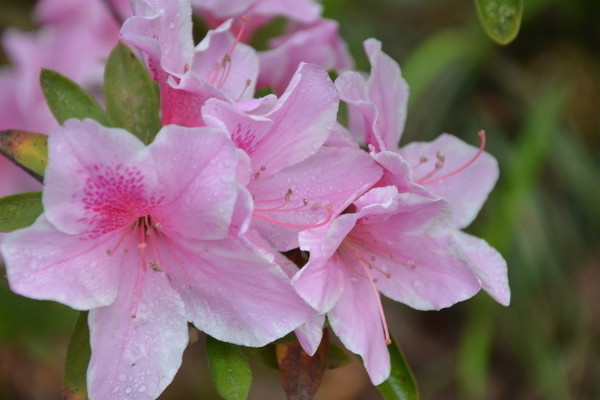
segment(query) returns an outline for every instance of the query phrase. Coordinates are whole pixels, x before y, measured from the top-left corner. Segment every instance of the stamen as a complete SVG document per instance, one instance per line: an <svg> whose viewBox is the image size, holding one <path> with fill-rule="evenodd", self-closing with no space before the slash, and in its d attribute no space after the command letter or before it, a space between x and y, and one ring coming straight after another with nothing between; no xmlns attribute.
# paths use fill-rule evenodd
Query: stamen
<svg viewBox="0 0 600 400"><path fill-rule="evenodd" d="M476 154L466 163L457 169L451 172L441 176L433 179L427 180L430 176L430 174L426 177L417 182L422 185L430 184L447 178L457 174L461 172L467 168L477 160L482 153L485 147L486 143L485 131L481 129L478 133L481 140L479 148ZM442 155L442 159L439 160L442 162L442 165L446 158ZM436 165L437 168L437 162Z"/></svg>
<svg viewBox="0 0 600 400"><path fill-rule="evenodd" d="M243 16L240 18L242 22L242 26L239 31L233 43L228 52L230 54L232 54L234 50L238 43L240 43L242 37L245 32L247 26L248 18L247 16Z"/></svg>
<svg viewBox="0 0 600 400"><path fill-rule="evenodd" d="M264 210L257 209L253 212L253 216L276 224L288 227L300 229L308 229L320 227L325 225L330 222L333 216L332 208L331 204L323 208L329 213L326 219L316 224L312 225L302 225L289 223L271 218L257 213L256 211L296 211L301 209L305 207L300 207L292 209L262 209Z"/></svg>
<svg viewBox="0 0 600 400"><path fill-rule="evenodd" d="M241 93L236 100L240 101L244 95L246 91L249 87L251 85L252 81L251 79L247 79L245 83L244 89L243 89Z"/></svg>

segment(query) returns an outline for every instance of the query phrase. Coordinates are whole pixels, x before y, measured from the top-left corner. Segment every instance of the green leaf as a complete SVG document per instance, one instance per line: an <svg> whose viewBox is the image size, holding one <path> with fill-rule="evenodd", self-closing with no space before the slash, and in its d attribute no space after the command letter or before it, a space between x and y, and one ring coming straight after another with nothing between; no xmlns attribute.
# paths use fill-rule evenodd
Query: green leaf
<svg viewBox="0 0 600 400"><path fill-rule="evenodd" d="M515 39L519 30L523 13L523 0L474 0L476 5L480 21L485 31L490 38L499 44L506 45Z"/></svg>
<svg viewBox="0 0 600 400"><path fill-rule="evenodd" d="M0 152L35 178L41 182L43 178L48 156L47 143L47 136L40 134L31 132L16 130L7 130L0 132Z"/></svg>
<svg viewBox="0 0 600 400"><path fill-rule="evenodd" d="M43 68L40 75L40 83L47 103L52 113L60 124L70 118L84 119L85 118L91 118L108 127L113 126L110 119L94 98L86 91L73 81L57 72Z"/></svg>
<svg viewBox="0 0 600 400"><path fill-rule="evenodd" d="M31 225L43 211L41 199L41 192L32 192L30 193L22 193L0 198L0 232L10 232Z"/></svg>
<svg viewBox="0 0 600 400"><path fill-rule="evenodd" d="M67 352L64 374L62 385L62 400L87 400L87 389L86 374L91 355L91 349L89 343L89 331L87 319L89 312L81 312L75 325L70 341Z"/></svg>
<svg viewBox="0 0 600 400"><path fill-rule="evenodd" d="M250 388L252 380L251 370L248 362L241 347L233 344L221 342L207 335L206 338L206 348L209 366L211 371L213 382L218 393L227 400L243 400L247 398Z"/></svg>
<svg viewBox="0 0 600 400"><path fill-rule="evenodd" d="M386 400L416 400L420 399L417 385L413 375L400 349L396 344L395 339L388 347L391 363L391 373L388 379L377 387L380 392Z"/></svg>
<svg viewBox="0 0 600 400"><path fill-rule="evenodd" d="M150 143L161 127L159 112L160 105L157 85L152 79L140 61L136 58L128 47L118 43L109 56L104 73L104 89L106 100L107 114L116 126L123 128L134 134L146 143Z"/></svg>
<svg viewBox="0 0 600 400"><path fill-rule="evenodd" d="M352 360L346 351L342 348L332 343L329 343L328 352L327 350L326 369L335 369L346 365L352 362Z"/></svg>

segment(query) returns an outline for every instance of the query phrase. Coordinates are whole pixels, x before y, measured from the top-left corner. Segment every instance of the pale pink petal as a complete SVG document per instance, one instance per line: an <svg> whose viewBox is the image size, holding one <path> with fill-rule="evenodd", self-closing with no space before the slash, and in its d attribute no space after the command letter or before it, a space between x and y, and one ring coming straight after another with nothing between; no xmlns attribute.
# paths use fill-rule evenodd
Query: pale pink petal
<svg viewBox="0 0 600 400"><path fill-rule="evenodd" d="M236 240L228 238L219 241L203 242L194 242L182 238L176 239L169 237L169 254L175 254L167 264L169 273L174 286L182 297L186 305L189 320L199 329L219 340L249 346L263 346L295 329L307 320L310 314L310 309L296 293L290 284L289 280L277 265L261 256L259 251L246 247Z"/></svg>
<svg viewBox="0 0 600 400"><path fill-rule="evenodd" d="M195 10L202 15L210 27L215 27L228 18L236 18L236 22L242 15L247 17L248 21L243 23L240 21L234 24L233 29L236 35L244 25L244 31L241 40L247 43L256 30L265 24L279 16L282 16L292 20L307 23L312 22L318 18L321 12L321 5L311 0L199 0L193 0L192 2Z"/></svg>
<svg viewBox="0 0 600 400"><path fill-rule="evenodd" d="M380 152L372 152L371 155L376 162L384 169L384 173L380 182L378 182L377 186L395 186L399 192L413 192L418 191L421 195L426 195L425 190L419 190L418 186L413 184L412 179L412 170L411 165L396 152L390 151L384 151Z"/></svg>
<svg viewBox="0 0 600 400"><path fill-rule="evenodd" d="M257 171L262 166L256 164L258 160L254 160L253 156L263 140L273 125L273 121L265 117L246 114L234 105L230 103L216 99L211 99L206 102L202 108L202 116L207 125L217 127L229 133L232 140L238 148L243 150L250 156L251 166L251 170ZM265 175L270 173L265 171Z"/></svg>
<svg viewBox="0 0 600 400"><path fill-rule="evenodd" d="M507 270L507 266L506 262L499 252L490 246L485 240L472 236L460 231L456 231L454 236L466 254L474 264L473 269L475 273L482 283L483 289L487 292L497 301L501 304L507 306L510 304L510 300L511 294L508 282Z"/></svg>
<svg viewBox="0 0 600 400"><path fill-rule="evenodd" d="M119 283L117 273L122 261L118 254L108 255L119 239L121 231L94 241L83 240L78 236L74 236L58 232L42 215L32 226L7 234L0 246L1 252L5 260L7 275L12 291L31 298L59 301L76 309L84 310L104 306L112 303L116 296Z"/></svg>
<svg viewBox="0 0 600 400"><path fill-rule="evenodd" d="M481 287L479 281L471 269L469 261L452 235L452 229L448 224L449 211L445 203L439 199L429 199L410 193L398 194L392 199L377 198L373 195L389 192L390 188L380 188L372 190L356 202L360 217L347 242L352 248L346 251L346 260L357 265L368 263L369 271L364 272L377 280L376 284L379 290L387 296L417 309L440 309L473 296ZM370 200L373 204L367 205L362 204Z"/></svg>
<svg viewBox="0 0 600 400"><path fill-rule="evenodd" d="M292 165L304 160L317 151L329 136L329 132L335 128L339 101L337 92L326 71L317 65L302 63L298 68L288 87L272 110L264 116L272 120L273 125L257 149L253 157L253 162L265 167L269 174L273 174L284 167Z"/></svg>
<svg viewBox="0 0 600 400"><path fill-rule="evenodd" d="M353 62L345 43L339 34L339 24L333 20L322 19L308 26L301 25L283 36L271 40L269 44L272 49L259 53L260 67L260 73L258 79L258 87L272 87L277 94L282 93L293 75L298 65L302 62L317 64L327 70L343 71L352 67Z"/></svg>
<svg viewBox="0 0 600 400"><path fill-rule="evenodd" d="M428 191L444 198L452 205L453 209L452 221L455 227L462 228L469 225L476 216L498 178L499 173L496 160L490 155L484 152L471 164L465 169L457 173L452 173L466 164L477 155L478 149L451 135L443 134L431 143L414 142L400 149L399 153L413 168L413 179L415 183L420 184ZM438 154L443 157L442 168L435 170L435 164L439 162ZM435 180L446 175L451 174L446 179ZM422 157L426 158L428 162L421 162Z"/></svg>
<svg viewBox="0 0 600 400"><path fill-rule="evenodd" d="M316 352L321 342L323 335L323 330L326 314L316 312L312 312L308 320L294 331L299 342L303 349L308 355L313 356Z"/></svg>
<svg viewBox="0 0 600 400"><path fill-rule="evenodd" d="M371 74L367 83L369 90L369 98L377 107L378 114L373 127L376 138L381 137L382 141L379 145L382 150L388 149L392 150L397 148L403 131L406 117L409 90L406 81L402 78L399 66L395 61L381 50L381 42L375 39L368 39L363 44L371 65Z"/></svg>
<svg viewBox="0 0 600 400"><path fill-rule="evenodd" d="M366 81L362 75L356 72L345 72L336 81L336 85L340 93L340 98L349 104L353 131L357 129L364 129L364 139L366 144L375 146L376 151L393 150L397 148L405 123L408 100L408 86L402 77L398 64L386 54L381 51L381 42L374 39L369 39L364 42L365 50L371 64L371 73ZM362 115L363 121L357 120L356 112Z"/></svg>
<svg viewBox="0 0 600 400"><path fill-rule="evenodd" d="M153 222L161 224L161 229L174 230L191 239L220 239L227 234L238 191L236 180L237 166L237 150L224 132L216 129L208 128L187 128L171 125L162 128L148 149L150 164L156 167L157 187L164 187L160 201L160 208L153 212Z"/></svg>
<svg viewBox="0 0 600 400"><path fill-rule="evenodd" d="M323 334L323 326L325 319L325 314L311 309L307 321L294 331L301 345L305 352L312 356L316 351L321 341ZM276 250L256 231L251 230L243 237L252 243L261 253L265 258L274 260L290 279L299 271L298 266Z"/></svg>
<svg viewBox="0 0 600 400"><path fill-rule="evenodd" d="M144 270L136 266L137 255L133 251L121 271L119 295L112 305L93 310L89 313L90 339L92 354L87 374L88 389L91 399L156 399L159 395L172 380L180 366L183 352L188 342L188 331L185 307L177 292L171 287L168 277L163 272L156 272L150 269Z"/></svg>
<svg viewBox="0 0 600 400"><path fill-rule="evenodd" d="M97 236L126 225L138 216L122 208L119 218L115 217L111 207L119 205L126 209L128 204L137 211L142 206L141 199L150 197L148 187L153 187L156 178L146 170L144 174L132 157L145 148L142 142L125 130L114 128L106 128L91 119L81 120L68 120L48 138L49 163L45 173L45 189L43 193L43 201L46 218L60 231L71 234L86 232Z"/></svg>
<svg viewBox="0 0 600 400"><path fill-rule="evenodd" d="M190 63L193 50L191 5L189 0L168 2L160 0L132 0L131 4L135 15L126 21L121 28L121 38L127 43L141 50L144 59L148 68L155 79L165 81L165 74L179 75L185 73L185 65Z"/></svg>
<svg viewBox="0 0 600 400"><path fill-rule="evenodd" d="M338 147L347 147L358 148L359 144L352 136L348 130L343 126L341 124L337 123L334 128L330 131L330 135L325 143L325 146Z"/></svg>
<svg viewBox="0 0 600 400"><path fill-rule="evenodd" d="M391 367L378 306L378 294L374 292L368 280L346 276L346 282L340 298L336 305L328 314L328 319L332 329L347 349L361 356L372 383L377 386L389 377Z"/></svg>
<svg viewBox="0 0 600 400"><path fill-rule="evenodd" d="M322 313L328 312L335 305L344 289L345 280L344 275L345 265L336 253L340 245L346 236L355 226L356 214L346 214L337 218L328 226L302 231L299 236L300 249L310 252L309 262L292 278L292 284L300 296L312 307Z"/></svg>
<svg viewBox="0 0 600 400"><path fill-rule="evenodd" d="M253 96L258 74L259 61L255 50L251 47L242 43L237 43L231 32L231 20L225 22L215 29L208 32L204 39L196 46L191 67L191 71L207 82L217 87L233 99L242 100L248 100ZM224 65L224 57L228 58Z"/></svg>
<svg viewBox="0 0 600 400"><path fill-rule="evenodd" d="M321 225L344 210L351 202L367 190L381 177L381 170L365 152L357 148L346 147L342 148L323 147L313 156L303 162L279 171L276 175L265 178L261 177L247 186L255 199L253 226L280 251L286 251L298 246L297 235L302 230Z"/></svg>

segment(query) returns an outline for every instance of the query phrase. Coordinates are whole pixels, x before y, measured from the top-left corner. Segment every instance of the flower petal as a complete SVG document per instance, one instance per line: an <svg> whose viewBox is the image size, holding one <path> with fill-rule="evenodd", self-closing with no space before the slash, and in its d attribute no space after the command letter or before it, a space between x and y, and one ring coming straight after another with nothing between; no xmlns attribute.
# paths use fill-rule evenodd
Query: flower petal
<svg viewBox="0 0 600 400"><path fill-rule="evenodd" d="M454 236L458 241L465 253L475 263L474 272L482 283L483 289L502 305L509 306L511 294L508 282L507 269L507 265L501 254L488 244L485 240L472 236L458 230Z"/></svg>
<svg viewBox="0 0 600 400"><path fill-rule="evenodd" d="M378 304L377 294L372 289L367 279L358 279L354 282L346 275L346 281L341 297L333 309L328 314L328 320L333 330L347 349L361 356L371 380L374 385L378 385L388 378L391 368L389 354L386 345Z"/></svg>
<svg viewBox="0 0 600 400"><path fill-rule="evenodd" d="M136 218L136 212L142 212L141 208L147 208L142 202L152 196L148 191L153 185L156 179L150 171L134 159L144 149L144 145L134 136L125 130L115 128L105 128L92 119L80 120L69 120L50 135L48 140L49 162L46 169L43 196L44 209L47 220L59 230L69 234L80 234L87 231L91 236L98 236L124 226ZM115 215L114 208L121 208L122 213ZM132 208L130 213L124 208Z"/></svg>
<svg viewBox="0 0 600 400"><path fill-rule="evenodd" d="M57 301L77 309L85 310L108 305L114 301L119 283L118 269L122 265L118 253L110 256L106 252L115 246L119 238L119 232L94 241L87 241L78 236L69 235L58 231L42 216L31 226L8 234L1 243L0 250L5 259L7 275L12 291L28 297Z"/></svg>
<svg viewBox="0 0 600 400"><path fill-rule="evenodd" d="M344 214L336 219L328 226L302 231L299 236L300 248L311 253L308 263L292 278L292 284L300 296L312 307L322 313L329 312L339 299L345 285L344 274L345 265L336 253L340 245L346 236L355 226L356 214Z"/></svg>
<svg viewBox="0 0 600 400"><path fill-rule="evenodd" d="M170 125L161 129L153 143L147 148L158 177L158 187L163 188L161 206L152 214L165 230L175 230L190 239L219 239L225 236L228 231L238 191L236 180L237 154L236 148L223 131L210 128L188 128Z"/></svg>
<svg viewBox="0 0 600 400"><path fill-rule="evenodd" d="M291 286L288 279L278 266L262 257L259 252L246 247L236 240L228 238L219 241L195 242L180 238L170 241L169 275L186 305L188 318L196 327L219 340L249 346L262 346L290 332L306 321L311 310L295 292Z"/></svg>
<svg viewBox="0 0 600 400"><path fill-rule="evenodd" d="M467 164L477 154L478 149L451 135L443 134L432 142L413 142L399 150L399 154L411 165L419 165L413 169L413 181L422 185L429 191L444 198L452 205L453 209L452 223L459 229L469 225L478 213L498 178L499 173L496 160L490 155L484 152L470 165L460 172L438 181L434 181L437 177L441 177L458 169ZM436 173L428 177L435 168L434 164L439 161L438 154L443 157L442 168L436 171ZM419 160L424 156L428 161L423 163Z"/></svg>
<svg viewBox="0 0 600 400"><path fill-rule="evenodd" d="M324 147L305 161L279 171L276 175L256 180L247 186L255 200L253 226L280 251L286 251L298 246L297 234L304 229L309 229L313 226L322 224L343 211L355 199L371 187L380 177L382 173L377 164L362 150L350 147L338 148Z"/></svg>
<svg viewBox="0 0 600 400"><path fill-rule="evenodd" d="M116 301L110 306L92 310L89 315L90 339L92 354L87 376L90 399L156 399L159 395L172 380L180 366L183 352L188 342L188 331L184 304L179 296L170 285L169 279L164 273L151 270L143 270L138 267L135 252L131 252L126 264L122 270L121 283Z"/></svg>

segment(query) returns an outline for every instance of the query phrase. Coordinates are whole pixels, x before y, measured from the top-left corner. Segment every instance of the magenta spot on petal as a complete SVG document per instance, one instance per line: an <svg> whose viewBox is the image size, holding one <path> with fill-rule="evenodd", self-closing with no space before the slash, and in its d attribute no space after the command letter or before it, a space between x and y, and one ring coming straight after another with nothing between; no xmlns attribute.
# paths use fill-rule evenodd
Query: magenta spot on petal
<svg viewBox="0 0 600 400"><path fill-rule="evenodd" d="M256 151L257 141L256 136L254 132L248 129L242 132L242 125L238 124L235 130L232 134L232 139L235 144L237 148L244 150L248 155L252 155Z"/></svg>
<svg viewBox="0 0 600 400"><path fill-rule="evenodd" d="M133 222L137 218L150 214L159 204L162 198L157 199L153 196L148 196L142 172L134 167L125 167L120 164L113 168L109 166L96 164L88 172L89 176L80 201L84 203L85 217L79 220L91 226L88 232L89 238L95 238Z"/></svg>

